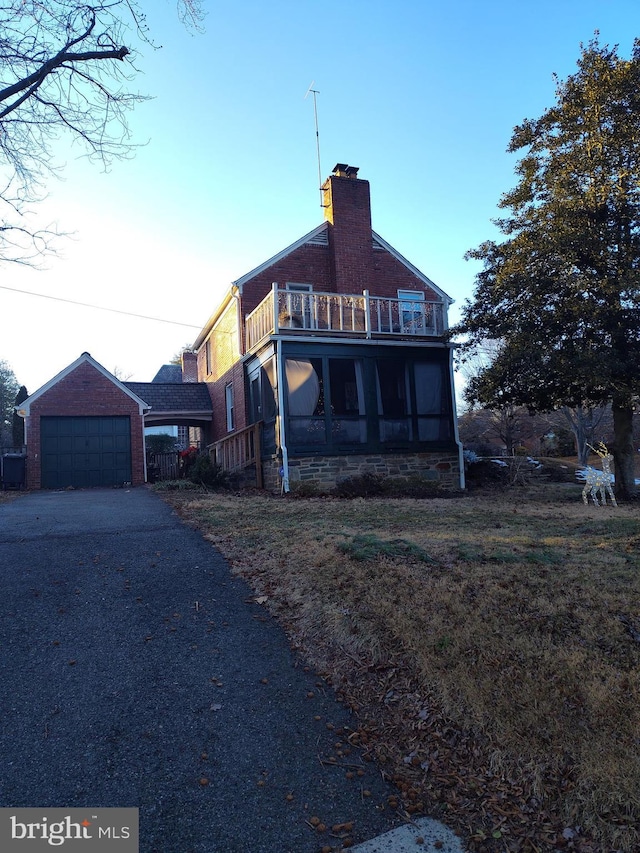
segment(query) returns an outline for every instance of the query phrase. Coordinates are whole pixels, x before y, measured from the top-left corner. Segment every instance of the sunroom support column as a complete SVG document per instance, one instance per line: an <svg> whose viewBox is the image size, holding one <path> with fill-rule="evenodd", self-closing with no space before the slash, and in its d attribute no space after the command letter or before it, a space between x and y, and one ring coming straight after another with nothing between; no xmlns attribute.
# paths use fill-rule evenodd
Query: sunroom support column
<svg viewBox="0 0 640 853"><path fill-rule="evenodd" d="M284 376L285 374L282 351L282 341L278 338L276 352L276 365L278 381L278 419L280 448L282 453L282 486L285 493L290 492L289 477L288 454L286 443L286 439L284 417ZM274 297L278 296L274 291Z"/></svg>

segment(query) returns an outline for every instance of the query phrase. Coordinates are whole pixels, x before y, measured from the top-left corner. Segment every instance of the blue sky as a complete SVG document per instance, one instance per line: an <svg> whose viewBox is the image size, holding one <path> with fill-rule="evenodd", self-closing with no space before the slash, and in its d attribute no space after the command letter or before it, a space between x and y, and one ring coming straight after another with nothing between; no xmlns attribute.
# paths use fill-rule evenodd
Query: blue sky
<svg viewBox="0 0 640 853"><path fill-rule="evenodd" d="M60 256L39 271L0 265L0 282L6 287L48 294L56 301L0 289L0 359L6 359L31 393L86 350L107 368L138 381L150 381L158 368L195 337L230 283L321 223L313 100L304 96L313 80L317 95L322 176L326 178L337 161L356 165L371 184L373 228L456 300L449 319L455 323L460 305L472 295L476 264L463 260L464 252L496 234L492 223L501 194L514 185L515 156L505 153L513 127L526 118L534 118L554 102L554 72L563 78L574 72L581 47L599 29L601 43L618 44L621 55L627 57L640 30L640 4L635 0L563 0L460 2L348 0L258 2L205 0L209 10L204 35L190 35L179 27L171 0L143 0L150 28L161 50L144 50L134 87L154 98L138 106L130 121L134 139L144 144L132 161L115 163L108 175L79 157L81 151L62 139L59 148L64 180L49 183L49 196L37 215L74 235L59 246ZM75 306L57 299L74 300L188 324L184 327Z"/></svg>

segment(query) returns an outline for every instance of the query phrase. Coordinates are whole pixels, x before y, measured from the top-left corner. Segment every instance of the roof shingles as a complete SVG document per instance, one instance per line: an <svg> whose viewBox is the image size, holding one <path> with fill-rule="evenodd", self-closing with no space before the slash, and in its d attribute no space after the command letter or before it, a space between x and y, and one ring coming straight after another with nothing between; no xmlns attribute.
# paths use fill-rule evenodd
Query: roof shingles
<svg viewBox="0 0 640 853"><path fill-rule="evenodd" d="M212 403L206 383L125 382L124 385L148 404L155 415L161 412L212 412Z"/></svg>

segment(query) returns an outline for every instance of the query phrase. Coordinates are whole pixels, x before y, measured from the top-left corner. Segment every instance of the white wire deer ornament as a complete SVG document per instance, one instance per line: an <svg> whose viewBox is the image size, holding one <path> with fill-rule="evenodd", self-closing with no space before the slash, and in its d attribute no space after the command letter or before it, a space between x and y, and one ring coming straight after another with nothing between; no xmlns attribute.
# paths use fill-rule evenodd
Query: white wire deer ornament
<svg viewBox="0 0 640 853"><path fill-rule="evenodd" d="M617 503L615 497L612 486L612 477L610 466L613 456L609 453L605 444L600 442L596 448L586 445L600 457L602 466L601 471L589 465L586 470L586 481L582 493L583 504L588 505L588 497L590 493L595 506L606 505L606 496L608 492L612 505L617 507ZM598 493L600 496L600 501L598 498Z"/></svg>

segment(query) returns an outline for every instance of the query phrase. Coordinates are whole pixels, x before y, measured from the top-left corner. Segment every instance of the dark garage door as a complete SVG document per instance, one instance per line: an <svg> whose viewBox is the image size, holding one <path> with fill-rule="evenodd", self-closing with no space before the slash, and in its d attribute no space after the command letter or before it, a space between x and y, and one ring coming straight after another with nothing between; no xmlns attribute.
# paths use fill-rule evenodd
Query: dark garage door
<svg viewBox="0 0 640 853"><path fill-rule="evenodd" d="M41 488L64 488L68 487L115 486L131 481L130 420L128 416L105 417L41 417Z"/></svg>

